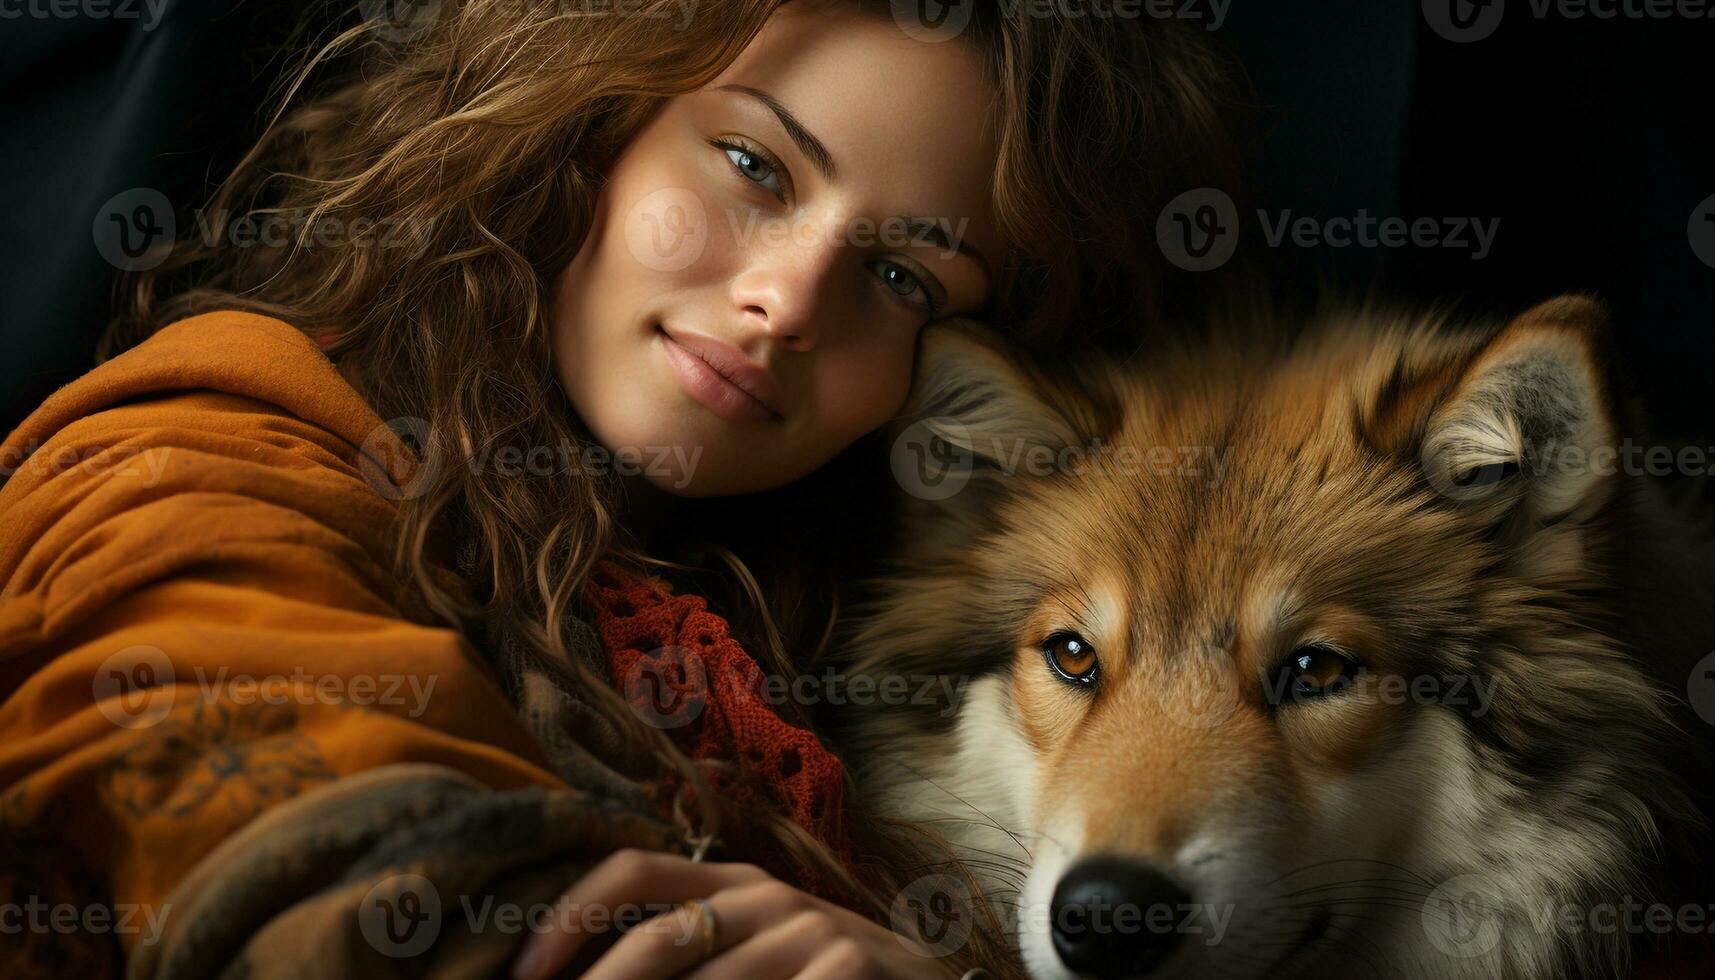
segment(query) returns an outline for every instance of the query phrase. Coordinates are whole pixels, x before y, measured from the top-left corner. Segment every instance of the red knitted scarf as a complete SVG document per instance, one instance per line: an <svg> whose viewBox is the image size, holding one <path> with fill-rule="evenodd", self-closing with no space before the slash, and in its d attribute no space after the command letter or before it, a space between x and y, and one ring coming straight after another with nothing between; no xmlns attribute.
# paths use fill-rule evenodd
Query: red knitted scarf
<svg viewBox="0 0 1715 980"><path fill-rule="evenodd" d="M642 718L666 731L691 758L726 760L737 764L739 777L710 780L720 790L741 803L775 807L829 847L849 866L851 853L843 818L843 764L809 731L785 721L769 701L783 685L770 686L761 667L729 633L726 619L709 611L702 596L674 595L666 584L605 561L598 564L585 591L618 688ZM748 852L775 855L757 862L790 870L789 881L828 898L839 891L813 869L781 854L751 828L722 828L723 843ZM669 807L679 787L671 779L660 786L662 806Z"/></svg>

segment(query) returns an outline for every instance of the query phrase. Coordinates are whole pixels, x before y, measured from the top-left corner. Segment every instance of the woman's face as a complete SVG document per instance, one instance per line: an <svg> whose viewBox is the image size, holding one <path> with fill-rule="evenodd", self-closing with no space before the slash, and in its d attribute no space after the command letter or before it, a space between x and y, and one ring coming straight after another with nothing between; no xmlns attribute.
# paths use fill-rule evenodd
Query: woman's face
<svg viewBox="0 0 1715 980"><path fill-rule="evenodd" d="M988 200L997 151L987 127L991 95L975 53L958 43L926 43L906 37L895 24L840 7L783 7L727 71L701 91L670 100L628 147L607 176L586 241L555 284L552 313L555 368L575 408L600 443L660 488L684 496L737 494L778 487L814 470L900 410L909 385L918 332L928 320L983 308L1002 249Z"/></svg>

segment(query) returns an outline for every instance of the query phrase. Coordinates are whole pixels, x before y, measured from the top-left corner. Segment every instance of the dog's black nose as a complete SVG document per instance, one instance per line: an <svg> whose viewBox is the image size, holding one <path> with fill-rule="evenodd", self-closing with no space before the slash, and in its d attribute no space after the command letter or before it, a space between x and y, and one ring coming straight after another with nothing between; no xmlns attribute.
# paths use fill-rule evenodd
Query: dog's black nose
<svg viewBox="0 0 1715 980"><path fill-rule="evenodd" d="M1052 899L1052 940L1063 965L1078 974L1106 978L1147 976L1169 956L1182 937L1178 926L1191 899L1184 889L1148 865L1109 856L1080 861L1060 880Z"/></svg>

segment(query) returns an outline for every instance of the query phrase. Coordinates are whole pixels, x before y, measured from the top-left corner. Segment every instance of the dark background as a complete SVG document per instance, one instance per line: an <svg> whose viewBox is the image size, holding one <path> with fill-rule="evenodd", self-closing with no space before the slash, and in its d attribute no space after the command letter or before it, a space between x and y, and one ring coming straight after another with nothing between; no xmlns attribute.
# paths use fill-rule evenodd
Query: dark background
<svg viewBox="0 0 1715 980"><path fill-rule="evenodd" d="M1664 442L1715 446L1715 270L1693 252L1688 230L1695 210L1715 189L1715 21L1537 17L1529 0L1499 0L1503 15L1489 37L1462 43L1445 40L1425 16L1438 0L1319 0L1311 4L1236 0L1219 35L1242 60L1260 102L1259 208L1321 218L1353 215L1501 219L1492 250L1481 260L1453 248L1269 248L1273 274L1307 292L1323 289L1339 296L1378 294L1454 306L1463 313L1508 313L1568 290L1594 292L1611 308L1625 382L1641 397L1655 435Z"/></svg>
<svg viewBox="0 0 1715 980"><path fill-rule="evenodd" d="M1645 403L1660 439L1709 446L1715 430L1715 272L1692 250L1688 230L1695 208L1715 191L1715 20L1537 17L1528 0L1502 0L1505 15L1490 37L1459 44L1437 35L1418 0L1234 0L1216 39L1242 58L1255 100L1255 207L1321 219L1357 216L1501 219L1493 250L1482 261L1454 248L1269 247L1267 260L1279 282L1307 293L1390 296L1455 305L1469 312L1512 311L1562 291L1595 291L1611 305L1625 372ZM105 201L134 187L156 188L181 209L196 206L258 133L269 86L282 69L300 23L327 24L356 5L298 5L254 0L168 0L163 19L146 31L138 19L0 19L0 213L7 217L0 253L0 432L8 431L53 389L85 371L112 300L113 269L96 250L92 230ZM1243 248L1258 248L1252 217Z"/></svg>

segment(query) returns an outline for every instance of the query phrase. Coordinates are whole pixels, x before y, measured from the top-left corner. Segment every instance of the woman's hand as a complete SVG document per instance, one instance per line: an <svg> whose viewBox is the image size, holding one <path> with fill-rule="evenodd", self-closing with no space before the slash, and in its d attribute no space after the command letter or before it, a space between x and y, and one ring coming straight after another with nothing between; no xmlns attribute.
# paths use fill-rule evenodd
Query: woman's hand
<svg viewBox="0 0 1715 980"><path fill-rule="evenodd" d="M854 913L794 888L749 864L697 863L681 856L640 850L623 850L606 859L572 886L561 898L561 908L603 908L607 911L652 903L676 903L681 907L643 922L624 935L583 975L589 980L651 980L682 975L697 980L763 980L774 977L825 980L838 978L914 978L956 975L945 961L920 953L911 941ZM564 968L590 939L588 931L555 931L531 935L513 969L514 980L541 980ZM704 913L691 901L706 900L715 922L713 952L706 947Z"/></svg>

